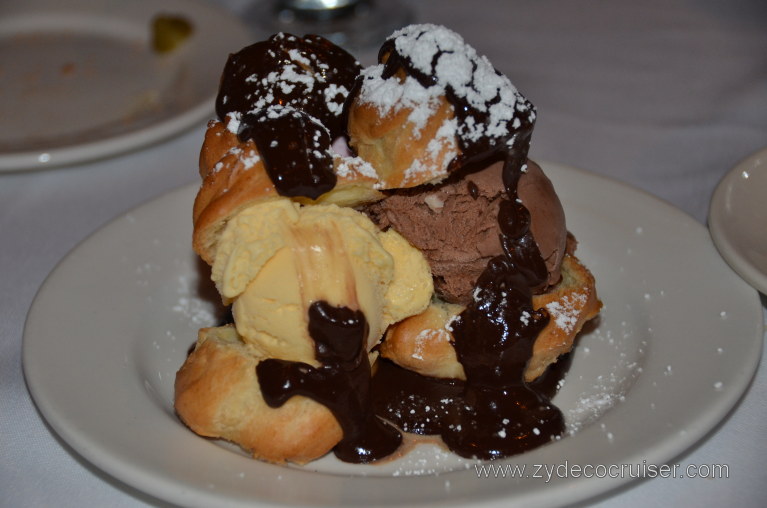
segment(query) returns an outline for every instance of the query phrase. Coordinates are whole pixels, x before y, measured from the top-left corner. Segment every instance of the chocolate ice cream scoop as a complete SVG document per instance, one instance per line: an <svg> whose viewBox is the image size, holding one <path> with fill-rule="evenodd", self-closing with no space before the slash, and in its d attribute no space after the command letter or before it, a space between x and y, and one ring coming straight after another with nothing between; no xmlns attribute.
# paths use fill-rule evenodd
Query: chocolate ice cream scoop
<svg viewBox="0 0 767 508"><path fill-rule="evenodd" d="M528 159L526 172L522 174L517 187L518 196L531 215L531 229L537 245L545 262L549 273L547 285L549 287L559 282L561 275L560 271L562 260L566 251L567 233L564 210L551 182L543 172L539 165Z"/></svg>
<svg viewBox="0 0 767 508"><path fill-rule="evenodd" d="M393 194L381 201L368 206L364 211L383 229L393 227L414 246L423 252L431 267L437 293L448 302L466 304L470 299L476 281L490 259L502 253L499 235L498 212L501 200L506 195L502 179L503 162L497 162L480 171L468 175L463 178L436 186L427 187L417 192L412 190ZM567 234L563 209L551 183L537 164L528 160L527 171L519 178L518 193L520 199L531 215L531 229L549 273L548 286L555 284L560 280L560 265L565 252Z"/></svg>

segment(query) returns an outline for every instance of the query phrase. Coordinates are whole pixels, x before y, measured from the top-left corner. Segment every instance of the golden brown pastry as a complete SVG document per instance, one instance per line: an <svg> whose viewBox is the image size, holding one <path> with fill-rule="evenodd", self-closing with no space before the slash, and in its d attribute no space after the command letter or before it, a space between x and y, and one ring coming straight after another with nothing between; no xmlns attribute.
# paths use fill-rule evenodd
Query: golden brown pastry
<svg viewBox="0 0 767 508"><path fill-rule="evenodd" d="M537 309L546 308L551 318L548 324L539 334L534 344L533 352L525 371L525 381L532 382L562 355L570 352L575 338L586 322L596 317L602 307L597 295L593 275L574 256L566 255L562 264L562 281L547 292L533 297L533 307ZM452 345L453 338L449 322L463 310L463 306L436 301L421 314L406 319L390 327L379 349L381 356L391 360L403 367L423 375L440 378L465 379L465 374Z"/></svg>
<svg viewBox="0 0 767 508"><path fill-rule="evenodd" d="M229 219L248 206L261 200L280 197L264 167L264 163L252 139L242 142L219 120L209 122L200 155L199 171L203 180L195 200L193 214L194 225L193 248L209 264L213 264L218 236ZM374 186L378 183L376 175L365 162L358 158L335 155L334 166L338 181L335 187L315 200L304 198L294 198L298 202L316 204L335 204L341 206L355 206L374 201L383 197Z"/></svg>
<svg viewBox="0 0 767 508"><path fill-rule="evenodd" d="M460 153L453 129L444 127L455 122L454 108L443 96L429 100L430 107L419 105L428 112L427 118L418 117L422 124L418 124L413 120L415 106L396 107L397 102L393 101L393 106L382 111L378 105L365 101L365 95L357 95L350 108L349 123L350 144L363 160L367 161L375 168L385 188L405 188L442 181L448 174L448 164Z"/></svg>
<svg viewBox="0 0 767 508"><path fill-rule="evenodd" d="M262 397L255 366L264 358L257 349L243 342L233 325L200 329L197 345L175 377L175 406L178 416L195 432L203 436L223 439L236 443L257 458L276 463L290 462L306 463L328 453L341 439L342 431L334 416L325 406L305 397L295 396L279 408L269 407Z"/></svg>

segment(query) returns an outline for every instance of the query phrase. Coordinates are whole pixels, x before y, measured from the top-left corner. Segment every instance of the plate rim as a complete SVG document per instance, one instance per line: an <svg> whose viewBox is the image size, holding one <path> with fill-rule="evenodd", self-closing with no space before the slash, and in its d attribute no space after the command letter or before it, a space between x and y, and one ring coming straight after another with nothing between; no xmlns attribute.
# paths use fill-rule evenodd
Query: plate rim
<svg viewBox="0 0 767 508"><path fill-rule="evenodd" d="M33 301L24 328L24 338L22 356L25 380L36 406L47 421L75 452L83 456L86 460L120 481L160 499L186 503L193 501L188 497L182 497L166 485L142 485L141 471L134 471L139 477L123 471L115 471L113 465L79 443L75 446L67 430L62 430L55 420L55 415L50 414L45 402L40 400L34 381L29 379L29 363L28 332L33 312L39 297L54 275L81 246L137 209L168 199L169 195L188 192L199 184L190 183L149 200L116 217L89 235L66 255L51 272L40 287ZM738 389L728 391L727 396L717 398L717 411L707 413L708 420L694 431L673 439L667 436L662 441L666 445L661 452L659 445L652 450L654 456L645 449L643 457L670 460L704 439L716 425L728 415L742 398L756 371L760 356L756 353L751 364L739 374ZM689 215L658 197L619 181L587 171L562 164L538 161L547 173L551 167L558 167L557 171L570 171L619 186L650 199L674 213L681 214L688 220L703 227ZM622 479L608 483L583 479L565 484L569 489L566 499L570 502L588 499L614 490L627 483L632 479ZM761 352L763 335L762 306L758 296L754 294L753 302L755 313L755 346ZM471 505L493 506L507 502L500 498L494 497L480 500L472 500ZM200 491L193 493L198 502L222 501L220 496L208 493L210 497L200 496ZM268 506L268 502L257 499L248 501L251 505ZM559 501L554 500L558 506L565 498L560 496ZM534 496L530 500L542 502Z"/></svg>
<svg viewBox="0 0 767 508"><path fill-rule="evenodd" d="M87 140L49 149L10 151L0 151L0 174L63 168L116 156L138 149L151 146L183 133L213 117L217 89L212 89L211 93L200 95L195 102L179 111L147 125L101 139ZM132 0L129 9L138 9L138 4L151 13L172 12L183 12L196 20L213 16L229 27L225 36L233 46L227 50L233 52L250 43L252 36L251 31L240 18L220 4L198 0L139 0ZM85 0L77 0L74 5L66 4L67 9L77 9L81 12L113 17L119 14L110 12L105 6L116 2L120 4L119 0L100 0L96 2ZM40 9L49 3L61 11L61 4L45 0L21 2L9 8L12 15L32 15L51 16ZM73 17L77 14L66 10L66 16ZM221 67L223 68L225 54L222 49Z"/></svg>

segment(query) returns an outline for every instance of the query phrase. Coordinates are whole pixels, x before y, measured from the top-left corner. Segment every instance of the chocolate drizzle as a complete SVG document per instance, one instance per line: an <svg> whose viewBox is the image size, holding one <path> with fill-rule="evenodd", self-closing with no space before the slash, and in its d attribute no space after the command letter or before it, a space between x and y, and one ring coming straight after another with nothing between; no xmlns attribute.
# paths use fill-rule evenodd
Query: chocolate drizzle
<svg viewBox="0 0 767 508"><path fill-rule="evenodd" d="M470 196L475 200L479 197L479 189L477 185L472 181L468 181L467 185L467 189Z"/></svg>
<svg viewBox="0 0 767 508"><path fill-rule="evenodd" d="M530 230L530 214L517 197L517 184L527 156L535 115L533 106L514 90L513 114L503 135L475 137L464 126L488 125L490 108L505 99L501 88L480 107L471 106L465 90L460 93L449 83L443 83L447 99L453 106L459 127L457 134L462 153L451 162L450 171L484 167L497 160L504 160L503 179L506 195L499 212L500 235L504 253L492 259L476 283L473 299L452 324L453 344L467 379L464 384L440 384L441 389L453 392L450 406L444 407L443 416L423 430L440 434L450 449L465 457L496 458L519 453L547 442L564 431L564 421L561 413L546 396L534 390L524 381L524 372L536 338L550 320L546 310L533 310L532 291L546 283L547 269ZM408 56L398 52L396 38L391 38L382 46L378 60L384 63L383 78L393 78L403 72L427 87L437 85L437 69L441 58L451 52L439 50L432 56L430 72L419 70ZM377 405L397 424L409 429L417 425L406 416L418 406L417 400L434 389L434 381L421 381L422 391L411 393L412 406L408 410L394 399L403 393L377 392ZM473 81L467 86L476 93L479 85L475 76L479 65L475 59L472 63ZM428 36L428 26L416 38Z"/></svg>
<svg viewBox="0 0 767 508"><path fill-rule="evenodd" d="M315 199L335 186L336 182L331 151L331 141L345 132L346 118L343 105L361 69L360 65L350 54L320 36L308 35L302 38L281 33L243 49L227 59L216 103L216 111L220 120L228 125L232 116L239 124L237 135L241 142L253 139L264 162L265 167L279 194L290 197L305 196Z"/></svg>
<svg viewBox="0 0 767 508"><path fill-rule="evenodd" d="M462 419L461 412L474 407L475 403L467 403L466 393L466 382L456 379L446 379L423 376L413 371L401 367L388 359L378 359L371 394L376 413L395 424L405 432L423 435L438 435ZM546 428L531 415L527 420L514 422L510 421L494 429L479 428L463 434L477 439L476 446L465 446L471 451L502 450L509 455L522 452L549 441L550 437ZM559 383L569 368L568 358L564 358L548 368L540 378L530 384L540 396L550 397L555 394ZM489 429L493 432L503 448L496 443L486 443ZM489 458L502 456L488 453L466 453L466 455ZM515 393L509 393L505 399L514 404L521 404ZM506 439L517 431L517 440ZM532 398L534 405L539 401ZM522 396L530 399L525 392ZM500 437L499 433L504 434L504 438Z"/></svg>
<svg viewBox="0 0 767 508"><path fill-rule="evenodd" d="M371 373L367 352L363 347L368 333L368 324L362 312L343 307L334 307L323 301L313 302L309 309L309 333L315 343L315 355L321 366L316 368L305 363L274 359L263 360L255 367L264 400L270 407L279 407L295 395L307 396L327 407L337 419L343 431L343 438L334 449L335 456L346 462L367 463L389 455L398 448L401 442L401 435L394 427L380 419L374 414L369 396Z"/></svg>
<svg viewBox="0 0 767 508"><path fill-rule="evenodd" d="M335 187L337 179L333 169L333 159L329 149L331 141L328 131L312 117L296 109L280 106L270 106L269 108L243 116L238 136L245 139L254 139L259 153L264 158L266 171L279 193L286 196L307 196L314 199ZM290 135L282 135L278 133L290 133Z"/></svg>

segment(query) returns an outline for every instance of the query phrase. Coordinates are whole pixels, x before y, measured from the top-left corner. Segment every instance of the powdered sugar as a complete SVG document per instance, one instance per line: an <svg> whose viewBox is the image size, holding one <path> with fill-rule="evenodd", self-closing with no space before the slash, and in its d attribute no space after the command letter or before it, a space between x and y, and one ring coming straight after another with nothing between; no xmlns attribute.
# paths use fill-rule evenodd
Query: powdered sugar
<svg viewBox="0 0 767 508"><path fill-rule="evenodd" d="M425 161L416 159L405 171L403 175L403 185L408 185L415 182L422 182L429 179L429 175L435 174L435 170L443 169L447 168L451 160L460 153L456 144L455 135L457 121L453 118L444 120L433 139L430 140L426 148L426 154L429 158Z"/></svg>
<svg viewBox="0 0 767 508"><path fill-rule="evenodd" d="M211 326L215 321L215 309L211 302L204 300L195 295L192 289L198 282L197 276L180 275L177 279L177 290L178 298L177 302L173 305L172 310L182 316L196 327Z"/></svg>
<svg viewBox="0 0 767 508"><path fill-rule="evenodd" d="M242 163L245 170L253 169L261 160L258 151L253 148L245 149L238 146L234 146L227 151L227 155L233 155ZM213 168L213 172L219 172L224 166L223 162L218 162Z"/></svg>
<svg viewBox="0 0 767 508"><path fill-rule="evenodd" d="M440 104L440 99L444 91L437 87L424 88L415 78L407 77L401 82L397 79L383 79L382 74L385 66L381 64L369 67L362 71L361 75L363 79L358 98L362 103L374 106L381 117L386 117L404 109L411 109L407 120L414 125L414 135L418 138L429 117L436 111Z"/></svg>
<svg viewBox="0 0 767 508"><path fill-rule="evenodd" d="M449 341L451 336L446 329L424 329L414 338L415 344L414 350L411 356L416 359L420 360L424 360L424 352L427 344L439 341Z"/></svg>
<svg viewBox="0 0 767 508"><path fill-rule="evenodd" d="M226 119L226 127L228 131L234 134L238 133L241 124L241 120L242 114L239 112L233 112L227 114Z"/></svg>
<svg viewBox="0 0 767 508"><path fill-rule="evenodd" d="M513 132L522 126L521 115L533 122L535 114L531 106L518 92L511 82L494 68L486 57L481 56L456 33L444 27L428 24L412 25L395 32L389 39L391 51L386 62L363 69L361 85L356 99L361 105L373 107L381 118L389 118L402 111L406 111L407 128L415 140L423 136L424 127L436 117L435 113L448 101L455 107L455 118L449 118L439 126L437 134L426 146L426 158L416 158L404 172L403 185L424 182L423 176L446 171L451 161L460 153L458 145L465 149L471 145L488 147L502 143L512 143L516 140ZM399 64L405 65L406 73L399 72Z"/></svg>
<svg viewBox="0 0 767 508"><path fill-rule="evenodd" d="M287 53L291 59L293 61L305 67L311 66L311 61L306 57L300 51L296 49L289 49Z"/></svg>
<svg viewBox="0 0 767 508"><path fill-rule="evenodd" d="M342 114L343 110L343 103L345 98L349 92L345 86L330 83L323 91L324 96L328 110L337 116Z"/></svg>
<svg viewBox="0 0 767 508"><path fill-rule="evenodd" d="M411 25L392 34L396 52L410 61L414 69L424 74L433 76L436 83L425 91L417 92L431 96L443 96L448 90L475 110L487 115L486 122L478 122L469 116L465 125L461 125L461 135L474 142L485 137L503 139L509 136L509 124L519 113L528 114L534 119L534 113L508 78L497 71L486 57L478 55L475 49L465 43L461 36L441 25ZM405 94L404 98L408 103L416 100Z"/></svg>
<svg viewBox="0 0 767 508"><path fill-rule="evenodd" d="M589 334L587 345L582 344L576 349L574 362L578 362L581 354L594 355L596 351L602 362L595 362L595 358L580 357L580 365L591 362L593 365L587 370L580 369L581 375L575 377L571 371L565 379L564 389L560 391L555 400L565 413L568 434L573 434L597 421L614 406L624 401L629 390L644 371L645 356L648 343L644 340L636 340L636 331L628 322L621 322L619 327L600 327ZM562 405L563 399L567 402Z"/></svg>
<svg viewBox="0 0 767 508"><path fill-rule="evenodd" d="M352 180L356 179L358 175L367 178L377 180L378 176L372 165L366 161L358 157L346 157L337 155L335 158L335 171L339 178L346 180Z"/></svg>
<svg viewBox="0 0 767 508"><path fill-rule="evenodd" d="M295 95L299 98L295 101L297 105L303 104L309 101L317 88L325 88L318 85L327 83L325 72L329 69L328 65L318 60L316 55L309 53L305 54L300 50L293 48L285 50L280 56L271 50L266 53L273 58L280 60L281 66L276 70L263 74L256 72L245 77L244 82L256 85L259 93L255 93L250 96L251 102L247 111L240 111L241 114L254 113L276 103L275 94L284 96ZM343 103L348 91L345 87L331 84L328 88L322 90L328 111L337 116L341 114ZM296 37L285 34L279 34L275 37L279 44L295 42Z"/></svg>
<svg viewBox="0 0 767 508"><path fill-rule="evenodd" d="M248 150L246 154L243 155L240 159L243 164L245 169L250 169L260 162L261 159L256 150Z"/></svg>
<svg viewBox="0 0 767 508"><path fill-rule="evenodd" d="M549 303L545 307L551 317L554 321L557 327L561 329L566 333L572 332L577 324L580 311L589 297L584 293L576 292L565 296L559 300Z"/></svg>

